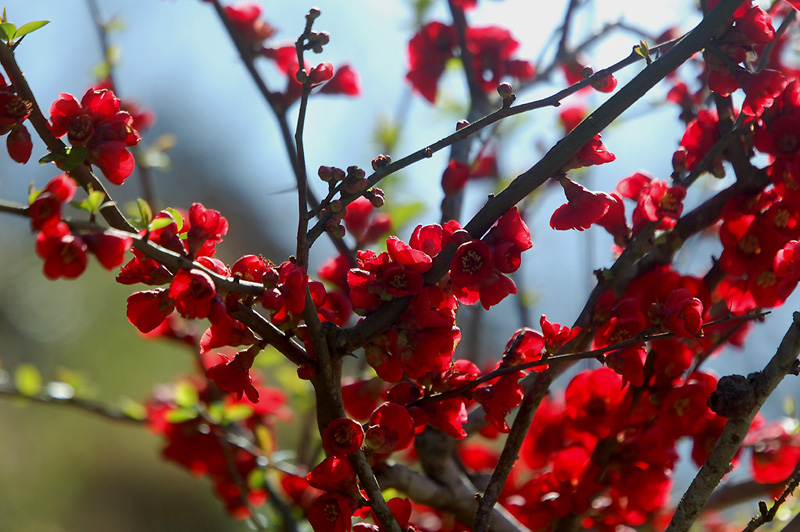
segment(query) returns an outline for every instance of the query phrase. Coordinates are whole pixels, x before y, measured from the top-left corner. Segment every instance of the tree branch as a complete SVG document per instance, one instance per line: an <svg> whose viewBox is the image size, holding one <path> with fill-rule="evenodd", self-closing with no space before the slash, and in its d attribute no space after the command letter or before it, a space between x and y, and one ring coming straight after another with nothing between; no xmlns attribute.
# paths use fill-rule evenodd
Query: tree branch
<svg viewBox="0 0 800 532"><path fill-rule="evenodd" d="M794 312L793 321L776 352L763 371L751 376L755 395L755 406L742 418L729 418L720 437L703 465L680 501L666 532L687 532L700 513L707 500L722 478L730 469L732 460L742 443L755 416L767 398L786 375L792 371L800 352L800 312Z"/></svg>

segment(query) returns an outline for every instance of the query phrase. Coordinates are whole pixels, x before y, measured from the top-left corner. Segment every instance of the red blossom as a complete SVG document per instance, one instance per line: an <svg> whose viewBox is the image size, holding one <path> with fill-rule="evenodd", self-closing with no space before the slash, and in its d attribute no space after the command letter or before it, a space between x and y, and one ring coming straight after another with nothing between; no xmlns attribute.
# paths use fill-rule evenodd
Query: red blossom
<svg viewBox="0 0 800 532"><path fill-rule="evenodd" d="M335 456L342 456L353 453L359 450L364 440L364 431L361 425L357 422L348 418L339 418L333 420L326 426L322 436L323 440L323 446L327 452Z"/></svg>
<svg viewBox="0 0 800 532"><path fill-rule="evenodd" d="M684 338L693 338L700 332L703 322L703 305L701 301L693 296L689 290L685 289L678 289L669 294L664 304L666 309L665 318L662 324L665 328L677 336Z"/></svg>
<svg viewBox="0 0 800 532"><path fill-rule="evenodd" d="M564 171L595 165L603 164L614 161L616 158L614 154L608 151L600 139L600 135L595 135L588 143L584 145L562 169Z"/></svg>
<svg viewBox="0 0 800 532"><path fill-rule="evenodd" d="M243 1L233 5L224 6L225 13L229 20L240 33L244 40L248 45L255 46L274 35L275 29L268 23L261 18L262 11L260 5L254 2L247 1Z"/></svg>
<svg viewBox="0 0 800 532"><path fill-rule="evenodd" d="M565 177L559 180L565 192L568 202L555 210L550 220L551 229L560 230L576 229L581 231L600 221L609 209L614 199L606 193L591 191Z"/></svg>
<svg viewBox="0 0 800 532"><path fill-rule="evenodd" d="M312 504L307 513L308 520L315 532L348 532L352 529L351 517L356 508L355 501L351 498L340 494L336 492L327 492L318 497Z"/></svg>
<svg viewBox="0 0 800 532"><path fill-rule="evenodd" d="M375 453L387 453L404 449L414 441L414 423L406 408L396 403L387 402L378 407L371 415L365 437L365 445Z"/></svg>
<svg viewBox="0 0 800 532"><path fill-rule="evenodd" d="M222 362L209 368L206 372L206 377L212 380L222 390L229 393L236 394L236 399L241 399L244 394L253 404L259 401L259 392L253 385L252 378L249 371L252 366L255 357L262 348L256 347L237 352L233 359L221 354Z"/></svg>
<svg viewBox="0 0 800 532"><path fill-rule="evenodd" d="M470 177L471 171L469 165L462 162L451 159L442 176L442 188L446 194L453 194L463 189Z"/></svg>
<svg viewBox="0 0 800 532"><path fill-rule="evenodd" d="M121 110L120 100L110 90L96 90L90 89L85 94L79 104L71 94L61 93L58 99L50 106L51 130L54 136L59 137L66 135L73 146L84 147L87 151L87 162L98 166L112 183L121 184L132 173L134 166L133 156L126 148L139 144L140 138L138 134L132 126L133 118L129 113Z"/></svg>
<svg viewBox="0 0 800 532"><path fill-rule="evenodd" d="M149 333L157 327L161 325L174 310L174 303L165 289L155 289L155 290L135 292L127 299L127 319L133 325L143 334Z"/></svg>
<svg viewBox="0 0 800 532"><path fill-rule="evenodd" d="M131 237L118 235L104 232L85 235L82 237L87 246L88 250L95 255L104 268L111 270L121 265L125 259L125 254L131 247L133 242Z"/></svg>
<svg viewBox="0 0 800 532"><path fill-rule="evenodd" d="M179 270L172 279L169 290L169 295L175 302L175 308L183 317L191 319L208 317L211 307L211 301L216 293L215 285L209 275L200 270L193 269L191 270Z"/></svg>
<svg viewBox="0 0 800 532"><path fill-rule="evenodd" d="M318 489L329 491L335 491L343 493L351 493L357 490L357 478L356 473L350 461L347 457L337 456L329 456L314 468L311 472L306 475L306 479L310 485Z"/></svg>
<svg viewBox="0 0 800 532"><path fill-rule="evenodd" d="M43 273L49 279L53 280L63 277L67 279L73 279L78 277L85 271L88 261L86 244L80 236L72 235L66 223L58 222L50 233L40 232L37 236L35 249L38 256L44 260Z"/></svg>

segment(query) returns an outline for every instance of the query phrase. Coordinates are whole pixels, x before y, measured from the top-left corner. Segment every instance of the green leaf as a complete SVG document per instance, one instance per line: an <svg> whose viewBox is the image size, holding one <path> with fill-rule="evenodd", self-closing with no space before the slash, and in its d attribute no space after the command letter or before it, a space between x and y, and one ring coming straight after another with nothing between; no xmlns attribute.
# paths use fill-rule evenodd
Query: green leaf
<svg viewBox="0 0 800 532"><path fill-rule="evenodd" d="M247 477L246 481L247 485L250 490L259 490L264 488L266 481L266 474L263 468L255 468Z"/></svg>
<svg viewBox="0 0 800 532"><path fill-rule="evenodd" d="M13 38L18 38L22 37L39 29L48 24L51 21L41 20L27 23L23 25L15 31Z"/></svg>
<svg viewBox="0 0 800 532"><path fill-rule="evenodd" d="M197 389L188 381L181 381L176 387L174 400L177 405L184 408L193 408L198 403L199 399Z"/></svg>
<svg viewBox="0 0 800 532"><path fill-rule="evenodd" d="M68 171L72 170L85 161L88 155L88 151L85 147L75 146L67 149L66 156L63 161L63 168Z"/></svg>
<svg viewBox="0 0 800 532"><path fill-rule="evenodd" d="M215 424L219 424L224 416L224 405L219 401L208 404L207 411L207 416L210 421Z"/></svg>
<svg viewBox="0 0 800 532"><path fill-rule="evenodd" d="M148 203L142 198L137 198L137 206L139 211L140 217L146 227L149 225L153 218L152 210Z"/></svg>
<svg viewBox="0 0 800 532"><path fill-rule="evenodd" d="M249 418L253 413L253 408L245 404L240 403L229 406L225 410L225 421L229 422L233 422L243 420Z"/></svg>
<svg viewBox="0 0 800 532"><path fill-rule="evenodd" d="M196 410L188 409L180 408L182 409L171 410L166 416L166 420L170 423L175 424L180 423L194 419L198 416L198 412Z"/></svg>
<svg viewBox="0 0 800 532"><path fill-rule="evenodd" d="M21 364L16 367L14 380L17 390L21 395L28 396L34 396L41 392L42 386L42 378L38 369L33 364Z"/></svg>
<svg viewBox="0 0 800 532"><path fill-rule="evenodd" d="M178 210L168 207L164 209L173 219L177 226L178 232L182 229L184 224L183 217Z"/></svg>
<svg viewBox="0 0 800 532"><path fill-rule="evenodd" d="M130 398L125 397L121 398L120 411L128 417L135 420L145 420L147 417L147 410L144 405Z"/></svg>
<svg viewBox="0 0 800 532"><path fill-rule="evenodd" d="M17 30L16 26L11 23L0 23L0 39L7 42L12 41Z"/></svg>
<svg viewBox="0 0 800 532"><path fill-rule="evenodd" d="M85 200L81 202L81 208L88 211L89 213L94 214L100 211L101 208L105 199L105 194L101 191L92 191Z"/></svg>
<svg viewBox="0 0 800 532"><path fill-rule="evenodd" d="M160 218L153 220L151 224L149 225L149 229L152 231L164 228L172 224L174 221L169 218Z"/></svg>
<svg viewBox="0 0 800 532"><path fill-rule="evenodd" d="M39 159L39 164L47 164L53 162L63 161L66 157L66 153L60 152L58 153L50 153L46 155Z"/></svg>

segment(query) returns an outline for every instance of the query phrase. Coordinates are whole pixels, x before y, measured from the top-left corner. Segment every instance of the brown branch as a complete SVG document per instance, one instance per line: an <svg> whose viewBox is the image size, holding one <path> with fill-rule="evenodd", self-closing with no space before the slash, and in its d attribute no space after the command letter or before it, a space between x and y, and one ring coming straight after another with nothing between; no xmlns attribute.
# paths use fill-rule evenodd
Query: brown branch
<svg viewBox="0 0 800 532"><path fill-rule="evenodd" d="M743 441L755 416L767 398L787 374L793 371L800 351L800 312L794 312L793 321L776 352L765 368L759 373L751 376L755 397L755 404L745 416L737 418L729 418L720 437L702 467L681 499L666 532L681 532L688 531L700 513L709 497L722 478L730 469L730 464Z"/></svg>
<svg viewBox="0 0 800 532"><path fill-rule="evenodd" d="M660 81L700 49L726 27L728 18L737 7L736 0L723 0L715 9L714 13L705 18L665 54L651 63L557 144L536 164L518 177L500 193L490 199L465 227L472 236L478 238L487 232L493 223L512 207L562 169L577 152ZM366 339L383 330L397 320L408 305L409 298L398 298L384 305L357 325L344 331L337 344L342 347L355 348L363 344ZM436 257L431 269L425 276L427 283L437 282L447 271L455 249L451 244ZM453 139L473 132L472 127L496 119L496 115L505 111L501 110L459 131L446 139ZM393 163L370 176L370 181L389 173ZM626 61L632 62L642 58L633 52ZM409 164L416 155L412 155L397 163ZM588 320L590 315L585 309L581 319ZM595 74L607 75L609 68ZM425 149L429 155L432 151L430 147Z"/></svg>
<svg viewBox="0 0 800 532"><path fill-rule="evenodd" d="M437 152L505 118L545 107L559 107L562 100L608 75L644 59L633 51L629 56L611 66L596 72L591 76L547 97L515 106L502 107L496 111L437 141L381 168L368 177L368 186L375 186L383 178L424 159L432 157ZM324 232L324 227L328 217L323 216L309 232L309 240L313 242L317 238ZM656 47L651 48L651 53L669 50L677 43L683 40L685 37L668 42ZM341 200L343 204L347 205L359 196L355 194L343 194ZM574 152L570 154L570 158L595 135L590 135L586 142L575 148ZM635 100L627 103L627 107L633 104ZM569 138L576 138L567 136L562 143ZM597 133L603 128L597 128ZM567 143L572 146L574 142ZM616 114L611 120L616 119Z"/></svg>
<svg viewBox="0 0 800 532"><path fill-rule="evenodd" d="M106 25L101 16L97 0L86 0L95 26L104 61L108 68L107 77L113 92L118 95L118 86L114 74L114 66L111 61L111 54L109 40ZM142 187L142 193L145 200L151 207L157 207L157 201L151 168L145 162L144 154L138 145L129 148L134 156L137 163L136 168L140 178Z"/></svg>
<svg viewBox="0 0 800 532"><path fill-rule="evenodd" d="M104 418L116 421L123 421L138 424L142 424L145 420L132 417L116 406L93 400L74 397L57 397L42 393L34 395L26 395L21 393L15 387L0 385L0 396L5 396L45 404L74 407L83 411L98 415Z"/></svg>
<svg viewBox="0 0 800 532"><path fill-rule="evenodd" d="M797 468L789 478L785 488L781 494L774 502L772 506L766 511L766 504L762 502L759 505L760 511L760 515L752 518L748 523L743 532L753 532L762 525L772 521L775 517L779 508L783 505L786 500L800 484L800 468ZM784 530L788 531L793 530L791 527L787 526Z"/></svg>

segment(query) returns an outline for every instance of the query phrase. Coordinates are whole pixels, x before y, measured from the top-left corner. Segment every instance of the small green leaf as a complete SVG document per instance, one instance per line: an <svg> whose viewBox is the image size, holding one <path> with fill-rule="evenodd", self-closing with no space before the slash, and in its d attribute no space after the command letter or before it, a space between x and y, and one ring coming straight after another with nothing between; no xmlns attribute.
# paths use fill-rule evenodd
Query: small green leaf
<svg viewBox="0 0 800 532"><path fill-rule="evenodd" d="M225 409L225 421L230 422L240 421L249 418L253 413L253 408L245 404L240 403L232 405Z"/></svg>
<svg viewBox="0 0 800 532"><path fill-rule="evenodd" d="M247 477L246 481L247 485L250 490L260 490L264 488L266 481L266 474L263 468L254 468L251 472Z"/></svg>
<svg viewBox="0 0 800 532"><path fill-rule="evenodd" d="M212 403L208 404L207 411L207 416L210 421L215 424L220 424L224 416L224 407L222 403L217 401Z"/></svg>
<svg viewBox="0 0 800 532"><path fill-rule="evenodd" d="M166 227L172 224L174 221L169 218L158 218L153 220L149 227L150 230L153 231Z"/></svg>
<svg viewBox="0 0 800 532"><path fill-rule="evenodd" d="M148 203L142 198L137 198L137 205L141 219L146 226L150 226L149 225L153 218L152 210Z"/></svg>
<svg viewBox="0 0 800 532"><path fill-rule="evenodd" d="M41 392L42 384L42 378L38 369L33 364L21 364L16 367L15 374L15 385L19 394L26 396L34 396Z"/></svg>
<svg viewBox="0 0 800 532"><path fill-rule="evenodd" d="M100 211L101 208L105 199L105 194L100 191L91 191L86 199L79 203L79 208L87 211L92 214L95 214Z"/></svg>
<svg viewBox="0 0 800 532"><path fill-rule="evenodd" d="M22 37L39 29L48 24L51 21L41 20L27 23L23 25L15 31L13 38L18 38Z"/></svg>
<svg viewBox="0 0 800 532"><path fill-rule="evenodd" d="M199 398L197 390L189 381L181 381L176 387L174 400L177 405L184 408L193 408L198 402Z"/></svg>
<svg viewBox="0 0 800 532"><path fill-rule="evenodd" d="M196 410L180 408L175 410L170 411L166 416L166 420L170 423L175 424L180 423L194 419L198 416L198 412Z"/></svg>
<svg viewBox="0 0 800 532"><path fill-rule="evenodd" d="M164 209L173 219L177 226L178 232L182 229L184 224L183 217L178 210L168 207Z"/></svg>
<svg viewBox="0 0 800 532"><path fill-rule="evenodd" d="M89 153L85 147L75 146L67 149L66 156L63 161L63 168L68 171L72 170L85 161Z"/></svg>
<svg viewBox="0 0 800 532"><path fill-rule="evenodd" d="M92 75L95 79L102 80L108 78L111 71L111 68L107 61L102 61L94 66L92 69Z"/></svg>
<svg viewBox="0 0 800 532"><path fill-rule="evenodd" d="M50 153L46 155L39 159L39 164L47 164L53 162L63 161L67 155L62 152L58 153Z"/></svg>
<svg viewBox="0 0 800 532"><path fill-rule="evenodd" d="M9 42L14 39L14 34L16 33L17 29L14 24L5 22L6 23L0 23L0 39L4 41Z"/></svg>
<svg viewBox="0 0 800 532"><path fill-rule="evenodd" d="M38 190L33 187L32 183L31 186L29 190L28 203L29 205L33 203L38 196L40 193L41 195L42 190Z"/></svg>
<svg viewBox="0 0 800 532"><path fill-rule="evenodd" d="M147 408L142 404L129 398L123 398L121 401L120 408L121 412L128 417L135 420L143 420L147 418Z"/></svg>

